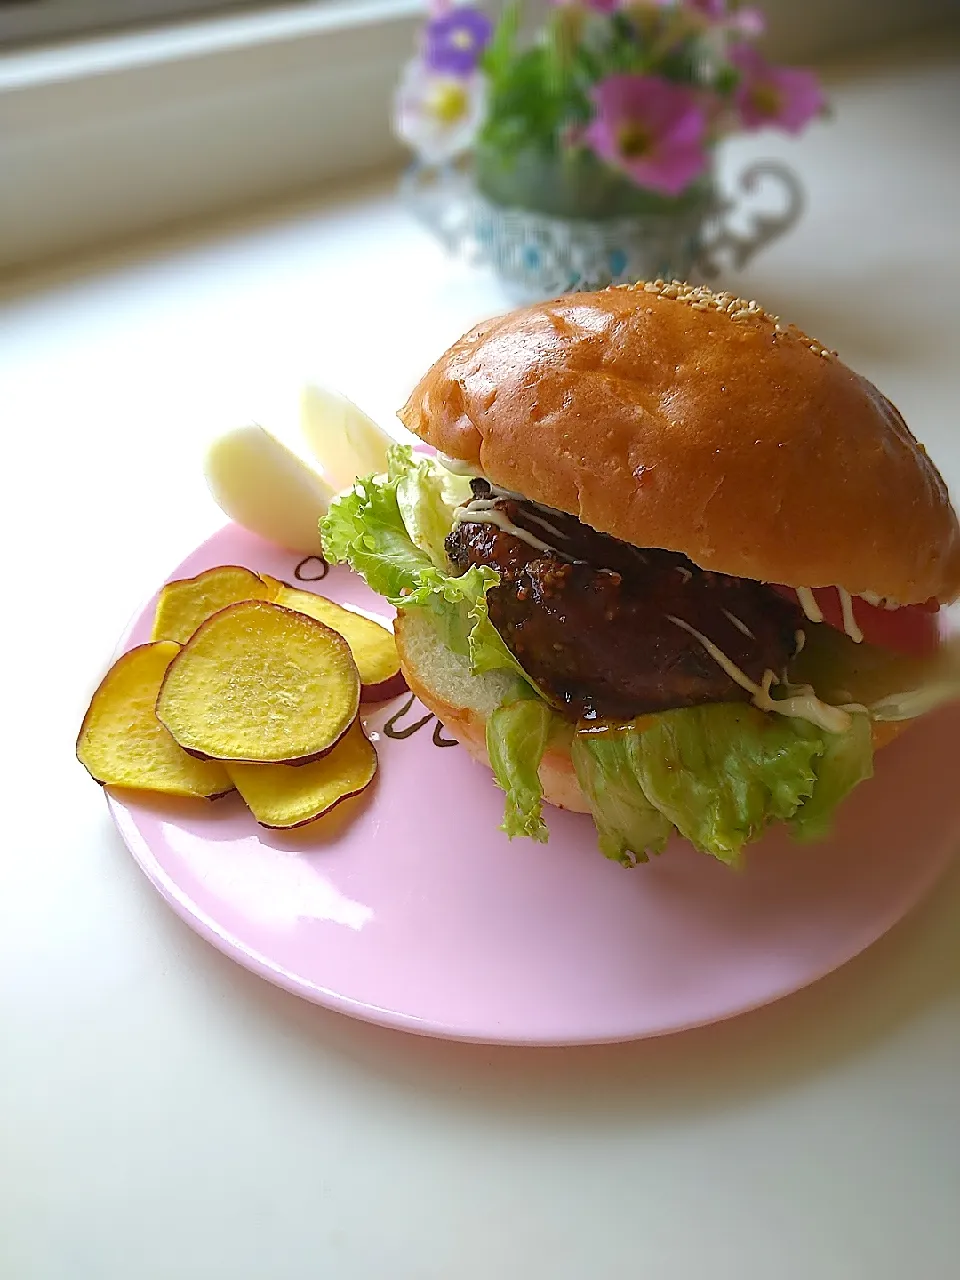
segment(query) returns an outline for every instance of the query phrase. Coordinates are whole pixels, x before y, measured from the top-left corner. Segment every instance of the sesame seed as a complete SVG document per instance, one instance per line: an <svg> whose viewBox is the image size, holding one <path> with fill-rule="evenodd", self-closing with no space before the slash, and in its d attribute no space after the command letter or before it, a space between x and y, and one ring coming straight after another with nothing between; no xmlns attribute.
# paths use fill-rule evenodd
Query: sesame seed
<svg viewBox="0 0 960 1280"><path fill-rule="evenodd" d="M837 357L837 352L812 339L795 326L782 324L780 317L767 313L756 299L744 299L727 290L716 292L705 285L693 285L676 279L668 281L659 277L655 280L617 287L646 293L688 305L691 309L702 312L713 311L737 321L752 320L771 323L776 334L801 342L820 357ZM646 308L646 314L652 314L652 309Z"/></svg>

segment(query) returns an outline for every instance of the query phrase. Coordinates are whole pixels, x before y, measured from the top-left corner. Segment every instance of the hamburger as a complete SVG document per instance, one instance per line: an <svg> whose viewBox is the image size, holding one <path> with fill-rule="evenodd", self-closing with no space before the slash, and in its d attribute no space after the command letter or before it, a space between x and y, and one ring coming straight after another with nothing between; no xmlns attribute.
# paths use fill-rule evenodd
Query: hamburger
<svg viewBox="0 0 960 1280"><path fill-rule="evenodd" d="M823 345L753 302L698 286L660 280L537 304L477 326L452 346L421 379L399 417L434 453L395 446L385 475L365 477L335 502L320 528L327 559L347 562L397 607L396 638L409 687L473 755L489 764L506 797L503 830L545 840L544 804L593 814L602 853L627 865L645 860L677 832L703 851L731 864L773 823L786 823L798 839L822 838L844 796L872 773L874 752L914 719L960 694L960 654L942 622L942 608L960 594L960 528L942 477L891 402Z"/></svg>

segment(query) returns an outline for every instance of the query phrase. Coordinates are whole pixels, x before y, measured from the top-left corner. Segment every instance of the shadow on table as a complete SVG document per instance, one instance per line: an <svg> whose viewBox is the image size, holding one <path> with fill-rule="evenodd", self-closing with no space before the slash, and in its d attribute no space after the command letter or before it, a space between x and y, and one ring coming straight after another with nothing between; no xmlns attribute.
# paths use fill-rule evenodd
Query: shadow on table
<svg viewBox="0 0 960 1280"><path fill-rule="evenodd" d="M324 1010L267 984L209 947L168 910L144 881L158 929L177 934L173 944L202 968L211 985L221 984L223 997L246 1004L250 1027L298 1041L304 1054L335 1055L350 1062L354 1071L422 1094L433 1108L467 1103L474 1111L504 1118L514 1114L534 1123L573 1114L592 1125L614 1120L644 1124L667 1123L678 1116L715 1111L784 1091L871 1050L938 1002L960 996L960 864L958 860L927 900L894 930L859 957L815 985L766 1008L712 1026L648 1041L567 1048L521 1048L447 1042L376 1027Z"/></svg>

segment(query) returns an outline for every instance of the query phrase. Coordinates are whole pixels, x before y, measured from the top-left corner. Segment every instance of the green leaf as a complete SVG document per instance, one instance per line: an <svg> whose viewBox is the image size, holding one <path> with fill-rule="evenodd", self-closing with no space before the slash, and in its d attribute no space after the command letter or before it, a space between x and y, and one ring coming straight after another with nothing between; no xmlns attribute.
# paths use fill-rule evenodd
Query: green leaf
<svg viewBox="0 0 960 1280"><path fill-rule="evenodd" d="M387 475L358 480L353 489L337 498L319 527L324 552L330 563L347 562L371 587L399 609L426 608L435 615L448 646L469 655L474 673L505 668L532 684L490 621L485 593L500 580L494 569L476 565L460 576L450 573L442 543L452 525L457 483L431 458L416 458L409 447L397 445L389 449Z"/></svg>
<svg viewBox="0 0 960 1280"><path fill-rule="evenodd" d="M515 43L520 19L520 4L516 2L507 5L497 23L491 40L482 56L481 62L482 68L494 85L507 69L514 54Z"/></svg>
<svg viewBox="0 0 960 1280"><path fill-rule="evenodd" d="M548 830L542 818L542 787L539 776L539 769L549 735L553 713L545 703L536 697L523 696L500 705L488 718L486 729L487 752L497 782L506 794L504 817L501 829L511 838L524 835L543 843L548 840Z"/></svg>
<svg viewBox="0 0 960 1280"><path fill-rule="evenodd" d="M735 91L742 77L740 72L730 64L722 64L717 72L713 87L715 91L725 96L729 96Z"/></svg>
<svg viewBox="0 0 960 1280"><path fill-rule="evenodd" d="M568 91L561 91L557 80L555 59L551 50L543 44L517 52L500 70L490 86L485 122L478 138L479 145L499 152L503 155L530 148L556 151L560 133L569 117Z"/></svg>
<svg viewBox="0 0 960 1280"><path fill-rule="evenodd" d="M813 794L816 782L814 761L824 750L822 735L797 726L804 723L766 713L744 704L715 704L661 713L637 735L634 766L646 796L695 847L729 863L736 863L745 844L757 837L772 820L791 818L805 799Z"/></svg>
<svg viewBox="0 0 960 1280"><path fill-rule="evenodd" d="M403 522L396 498L397 480L371 476L357 481L354 488L336 499L321 522L320 533L325 556L330 563L348 562L366 581L374 591L390 599L396 599L419 588L424 574L435 570L429 556L414 545Z"/></svg>
<svg viewBox="0 0 960 1280"><path fill-rule="evenodd" d="M814 840L827 834L837 806L858 783L872 774L872 742L868 717L855 714L850 731L837 736L800 720L778 717L744 704L716 704L670 711L645 719L642 727L603 734L579 732L571 750L581 788L590 802L604 855L626 862L660 850L673 826L700 850L735 865L745 845L758 837L775 821L790 821L797 839Z"/></svg>
<svg viewBox="0 0 960 1280"><path fill-rule="evenodd" d="M600 851L608 858L628 865L649 861L649 854L662 852L673 826L647 799L634 768L634 758L638 733L629 732L606 734L580 732L574 737L571 754L580 787L590 806L597 830Z"/></svg>
<svg viewBox="0 0 960 1280"><path fill-rule="evenodd" d="M791 824L793 833L798 840L809 841L821 839L829 834L836 808L855 786L873 775L873 751L870 719L864 714L853 715L853 726L846 734L822 734L824 749L815 764L816 782L813 794L802 803Z"/></svg>
<svg viewBox="0 0 960 1280"><path fill-rule="evenodd" d="M443 543L451 528L452 509L471 499L470 479L456 476L437 465L428 456L415 460L411 448L398 445L390 454L388 479L396 481L397 503L403 523L411 540L417 548L426 553L436 568L446 571L449 565Z"/></svg>

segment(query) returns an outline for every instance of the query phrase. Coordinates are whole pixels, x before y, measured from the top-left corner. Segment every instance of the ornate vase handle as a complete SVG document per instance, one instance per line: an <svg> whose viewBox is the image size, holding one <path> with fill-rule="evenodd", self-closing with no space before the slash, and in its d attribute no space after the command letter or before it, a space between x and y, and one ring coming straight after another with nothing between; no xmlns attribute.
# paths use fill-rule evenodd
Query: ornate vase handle
<svg viewBox="0 0 960 1280"><path fill-rule="evenodd" d="M698 269L707 277L719 274L718 255L728 252L732 267L741 268L764 247L788 231L798 220L804 208L804 194L800 181L790 168L778 161L757 161L743 171L738 180L738 195L721 202L715 213L716 223L715 229L706 233L697 260ZM727 223L727 217L740 206L739 196L753 194L768 181L781 189L782 206L779 212L753 212L747 232L736 232Z"/></svg>

